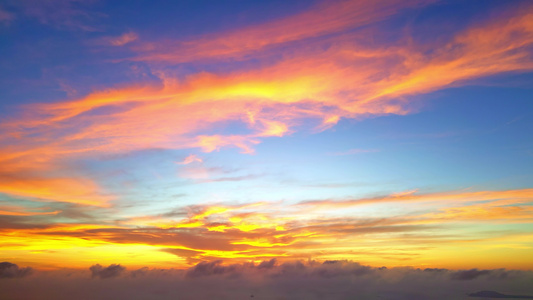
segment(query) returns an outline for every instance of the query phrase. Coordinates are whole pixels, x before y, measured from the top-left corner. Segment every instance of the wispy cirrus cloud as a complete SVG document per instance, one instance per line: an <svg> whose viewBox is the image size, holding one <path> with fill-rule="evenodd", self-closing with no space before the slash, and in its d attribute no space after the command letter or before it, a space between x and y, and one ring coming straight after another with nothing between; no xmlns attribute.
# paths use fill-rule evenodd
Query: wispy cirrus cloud
<svg viewBox="0 0 533 300"><path fill-rule="evenodd" d="M354 2L343 1L318 7L283 20L190 41L161 42L135 49L139 55L134 59L150 63L157 69L157 63L174 64L238 58L260 52L268 57L271 47L285 45L276 50L281 55L262 64L222 71L194 72L182 77L159 71L160 82L130 84L93 92L83 97L50 103L33 104L22 107L20 113L0 123L0 193L41 201L74 203L107 208L118 195L111 195L94 179L72 168L68 161L105 154L131 152L152 148L175 149L198 149L209 153L227 147L235 147L244 153L253 153L256 145L267 139L287 136L299 130L326 130L342 119L354 119L391 114L403 115L411 112L409 97L461 84L477 78L508 72L529 71L533 69L530 47L533 42L532 7L527 4L491 20L476 23L445 40L421 46L396 42L389 44L367 44L366 31L354 30L364 25L369 26L407 7L419 5L420 1ZM346 239L358 232L388 234L429 229L411 219L404 221L393 218L394 224L361 228L358 219L310 226L292 215L277 218L275 213L253 213L184 220L163 220L161 224L150 224L153 235L125 228L79 230L79 235L89 234L93 238L112 243L148 243L153 246L171 245L181 250L195 251L194 259L220 256L253 257L265 249L272 249L272 256L301 257L320 254L318 247L330 243L335 250L335 243L326 238L327 234L342 233ZM349 208L365 204L434 201L438 202L495 201L499 199L521 199L531 201L530 190L429 194L408 193L374 198L310 201L290 208L296 213L300 210ZM181 162L185 169L198 159L191 157ZM238 123L242 131L225 130L232 123ZM200 248L208 239L214 241L211 249ZM187 238L198 243L183 245L177 242ZM243 180L243 176L225 177L218 180ZM530 212L525 209L514 215L522 217ZM463 216L474 216L474 212L465 212ZM202 174L195 179L209 180ZM310 43L297 43L311 38Z"/></svg>
<svg viewBox="0 0 533 300"><path fill-rule="evenodd" d="M411 202L430 202L457 203L492 201L500 205L524 204L533 201L533 189L521 189L517 190L497 191L478 191L470 192L466 191L438 193L431 193L425 194L421 193L417 190L413 190L391 194L386 196L367 198L361 198L341 200L311 200L302 202L296 205L325 209L329 207L334 208L346 207L370 204L402 202L406 203Z"/></svg>
<svg viewBox="0 0 533 300"><path fill-rule="evenodd" d="M64 30L99 31L103 30L98 23L99 19L106 16L104 14L88 9L91 5L98 1L92 0L85 1L77 0L52 0L36 1L31 0L27 1L9 1L11 5L18 8L25 16L35 19L45 25L53 26L58 29Z"/></svg>
<svg viewBox="0 0 533 300"><path fill-rule="evenodd" d="M197 39L182 41L169 41L148 43L135 49L141 53L134 60L149 61L157 61L171 63L177 63L201 60L239 58L252 53L287 43L295 42L341 32L377 22L393 15L404 9L425 5L436 1L431 0L387 1L380 0L371 2L355 1L321 1L306 11L281 19L228 32L216 33L204 36Z"/></svg>
<svg viewBox="0 0 533 300"><path fill-rule="evenodd" d="M201 158L194 154L190 154L190 155L183 159L183 161L177 162L177 164L184 165L186 165L197 162L200 163L204 161Z"/></svg>
<svg viewBox="0 0 533 300"><path fill-rule="evenodd" d="M134 32L130 32L132 31L128 32L127 32L117 37L109 39L109 43L113 46L123 46L127 44L135 41L139 38L137 34Z"/></svg>
<svg viewBox="0 0 533 300"><path fill-rule="evenodd" d="M0 192L19 197L32 199L36 201L51 202L65 202L82 204L86 205L107 206L114 196L101 190L99 186L93 181L82 176L76 176L69 172L62 176L56 176L40 173L41 167L33 165L18 168L6 162L3 166L7 169L0 170ZM52 167L44 169L50 173L54 172L57 168ZM24 171L29 172L24 175Z"/></svg>
<svg viewBox="0 0 533 300"><path fill-rule="evenodd" d="M353 118L367 115L404 114L409 112L408 102L399 101L398 97L427 92L466 80L508 71L530 70L533 66L525 47L533 41L532 30L528 24L529 8L505 20L476 27L459 34L440 50L428 56L400 46L389 50L377 49L360 50L361 46L341 39L338 44L323 52L307 51L260 70L218 74L203 73L189 76L185 82L163 76L163 88L154 86L136 86L93 93L82 99L60 103L34 106L40 113L29 108L24 130L10 133L21 136L31 133L47 132L51 125L63 127L67 125L75 130L62 135L64 142L57 146L68 152L80 152L98 150L121 151L147 147L162 147L179 148L198 147L206 151L214 151L221 147L236 146L247 152L264 137L285 135L303 119L312 118L333 125L340 117ZM251 129L250 135L194 135L198 131L227 121L241 121ZM83 113L110 105L127 107L125 111L99 115L91 118ZM387 77L372 79L384 68L391 70ZM512 40L518 31L524 37L519 41ZM15 127L18 122L9 122L3 126ZM438 73L442 76L428 76L427 73Z"/></svg>

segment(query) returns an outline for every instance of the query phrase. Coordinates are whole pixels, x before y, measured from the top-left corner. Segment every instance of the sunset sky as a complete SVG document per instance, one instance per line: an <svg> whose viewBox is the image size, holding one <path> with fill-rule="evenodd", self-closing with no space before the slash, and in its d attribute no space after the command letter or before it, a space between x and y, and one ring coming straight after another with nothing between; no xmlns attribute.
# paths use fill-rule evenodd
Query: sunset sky
<svg viewBox="0 0 533 300"><path fill-rule="evenodd" d="M368 266L462 269L500 269L533 271L533 2L480 0L373 0L164 1L0 0L0 260L36 270L90 269L94 273L115 263L130 268L186 269L213 261L219 264L349 261Z"/></svg>

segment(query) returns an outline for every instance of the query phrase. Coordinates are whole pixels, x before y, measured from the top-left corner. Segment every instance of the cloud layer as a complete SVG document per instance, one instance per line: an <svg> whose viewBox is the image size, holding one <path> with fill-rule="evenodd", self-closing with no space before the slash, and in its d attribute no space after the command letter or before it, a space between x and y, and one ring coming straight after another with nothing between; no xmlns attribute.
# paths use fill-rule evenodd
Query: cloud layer
<svg viewBox="0 0 533 300"><path fill-rule="evenodd" d="M398 268L374 268L347 261L326 261L321 263L314 261L299 261L280 263L273 260L255 264L251 262L242 264L225 264L219 261L202 262L187 270L161 269L144 268L123 273L119 276L105 277L101 280L93 278L85 271L60 270L38 272L31 277L16 280L0 281L4 296L8 299L69 299L73 294L79 299L116 299L120 298L137 299L212 299L354 299L388 299L392 300L411 299L468 299L467 295L482 290L496 290L525 295L531 294L533 290L525 283L533 279L533 274L529 272L499 269L495 270L462 270Z"/></svg>
<svg viewBox="0 0 533 300"><path fill-rule="evenodd" d="M239 204L223 203L180 207L160 214L144 215L105 222L91 222L71 224L60 224L47 223L47 218L54 218L56 214L8 214L0 217L3 222L1 233L5 235L6 249L37 250L53 247L61 249L68 245L74 245L91 248L97 245L132 246L142 245L162 254L172 254L181 266L208 260L232 259L237 262L278 258L283 261L293 259L318 259L327 260L357 256L362 261L374 264L403 265L407 263L426 264L425 257L432 257L431 264L435 267L454 264L475 266L472 262L444 259L451 251L459 254L462 248L482 254L491 251L492 246L515 250L515 256L494 261L492 267L502 267L511 265L516 268L531 268L526 259L531 233L521 230L495 231L491 232L476 230L475 225L484 224L499 224L503 225L528 224L532 222L532 214L529 204L533 198L532 189L522 190L432 193L410 191L372 198L311 200L293 204L266 202ZM378 207L391 204L403 205L405 212L397 215L384 214L371 216L365 215L360 209ZM93 269L94 276L104 277L121 273L122 267L113 265L107 269L97 265ZM479 276L476 270L471 273L457 274L457 279ZM219 268L215 265L198 265L209 270ZM38 217L43 218L41 223L28 223ZM456 245L448 250L444 245ZM456 229L459 224L462 230Z"/></svg>

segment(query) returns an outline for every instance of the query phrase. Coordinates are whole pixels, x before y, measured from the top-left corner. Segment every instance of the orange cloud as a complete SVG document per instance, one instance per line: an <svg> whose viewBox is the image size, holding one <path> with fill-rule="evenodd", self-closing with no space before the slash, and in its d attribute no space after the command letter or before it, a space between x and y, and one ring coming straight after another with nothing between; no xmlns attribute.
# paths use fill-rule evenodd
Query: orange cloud
<svg viewBox="0 0 533 300"><path fill-rule="evenodd" d="M171 41L147 44L135 49L143 53L135 60L152 61L160 61L176 63L207 59L240 57L246 54L282 44L325 35L359 27L379 21L388 17L407 7L413 7L428 3L435 2L431 0L410 0L406 1L392 0L358 1L324 1L301 13L266 23L230 32L212 34L196 39L185 41Z"/></svg>
<svg viewBox="0 0 533 300"><path fill-rule="evenodd" d="M441 238L433 234L427 237L425 233L429 228L425 224L441 224L472 220L476 222L498 220L503 223L532 222L531 208L519 205L533 201L533 190L509 190L503 191L455 192L415 195L415 191L395 194L385 198L375 198L373 203L381 203L385 201L426 201L439 203L435 212L382 218L344 217L328 217L320 218L297 206L284 206L272 203L261 203L245 206L211 206L202 208L173 226L165 226L161 228L181 228L194 227L197 231L195 236L200 239L211 237L221 239L217 255L209 254L219 258L226 258L224 247L236 251L227 244L240 246L239 253L246 253L254 248L258 256L264 257L265 251L272 253L273 248L288 257L298 257L303 252L313 253L316 258L318 249L324 249L321 254L327 256L336 251L345 255L350 255L342 252L345 247L360 248L360 245L351 244L347 245L342 242L357 237L358 243L366 243L371 239L374 244L381 241L389 246L404 244L402 237L409 233L414 244L425 245L434 243L451 242L450 238ZM199 259L206 258L205 249L189 246L188 250L194 250L194 258ZM339 211L345 210L344 206L337 206L330 208ZM454 240L458 242L465 241L459 234ZM449 207L460 203L463 207ZM238 257L234 251L229 257ZM443 202L447 207L439 209Z"/></svg>
<svg viewBox="0 0 533 300"><path fill-rule="evenodd" d="M510 204L516 204L529 202L533 201L533 189L521 189L517 190L497 191L461 192L429 193L431 194L417 194L417 190L410 191L392 194L387 196L368 198L361 198L345 200L324 200L308 201L297 204L297 206L308 206L314 209L336 209L346 207L383 203L402 202L438 202L448 204L452 203L469 202L494 201L495 203Z"/></svg>
<svg viewBox="0 0 533 300"><path fill-rule="evenodd" d="M430 57L415 53L405 56L404 66L409 72L403 76L392 77L379 83L380 91L364 100L370 101L384 97L395 97L399 95L412 94L431 91L452 84L458 85L460 81L511 71L524 71L533 69L533 63L527 46L533 42L533 24L530 20L533 16L533 10L531 6L526 6L519 12L514 11L516 15L504 19L467 30L459 34L450 42L442 46Z"/></svg>
<svg viewBox="0 0 533 300"><path fill-rule="evenodd" d="M3 126L11 129L13 137L39 133L53 136L66 127L75 129L60 136L64 141L57 147L65 152L75 153L95 151L129 151L150 147L185 148L198 147L208 152L227 146L236 146L249 153L260 137L286 135L292 127L308 119L318 119L325 128L332 126L341 118L353 118L367 115L404 114L409 113L408 102L398 97L428 92L466 80L503 72L529 70L533 68L526 46L533 42L533 28L528 20L532 9L528 8L514 16L496 23L477 27L460 34L434 54L424 55L411 48L365 49L342 35L336 44L325 51L316 51L303 48L279 63L257 70L218 75L203 73L192 75L183 81L163 76L163 86L135 86L94 93L78 100L28 107L31 112L22 122L9 122ZM250 129L250 135L197 135L198 131L222 125L231 121L243 121ZM108 106L123 106L123 110L90 117L81 113ZM387 76L379 76L385 68L388 72ZM26 131L15 130L23 124ZM519 34L521 41L514 41ZM492 36L495 42L488 42Z"/></svg>
<svg viewBox="0 0 533 300"><path fill-rule="evenodd" d="M477 205L473 206L455 207L442 209L440 212L432 213L420 216L420 218L427 218L430 223L449 221L453 222L462 221L473 221L477 222L482 221L496 221L524 223L533 223L533 207L527 206L499 206L493 207L485 205Z"/></svg>
<svg viewBox="0 0 533 300"><path fill-rule="evenodd" d="M203 160L199 157L193 154L192 154L188 156L182 161L181 162L177 162L177 164L184 165L185 165L196 162L203 162Z"/></svg>
<svg viewBox="0 0 533 300"><path fill-rule="evenodd" d="M60 210L50 211L41 212L39 211L33 211L29 210L25 207L19 206L15 206L11 205L9 206L0 206L0 215L9 216L28 216L49 215L55 215L61 212Z"/></svg>
<svg viewBox="0 0 533 300"><path fill-rule="evenodd" d="M426 207L424 214L409 212L399 216L371 217L356 211L347 216L331 213L318 215L305 210L300 206L261 202L243 205L213 205L185 207L181 210L154 216L143 216L123 221L118 225L94 224L50 224L46 227L31 224L25 226L4 224L0 234L7 245L0 250L11 249L9 244L17 245L15 249L61 249L68 247L90 248L96 245L147 247L145 251L162 251L173 254L190 263L210 259L226 259L231 261L254 260L268 258L302 259L307 258L324 259L351 258L375 264L402 265L406 259L415 264L422 263L426 253L437 258L466 247L484 249L489 245L501 247L503 252L510 245L515 248L528 249L533 245L517 232L496 232L488 234L469 227L467 221L476 221L476 227L483 221L487 224L496 221L500 224L533 223L531 209L528 205L532 202L533 190L509 190L503 191L455 192L418 195L413 192L401 193L388 197L394 201L437 201L439 205ZM346 207L337 206L337 212L344 212ZM445 227L458 222L462 227ZM434 245L447 245L438 248Z"/></svg>
<svg viewBox="0 0 533 300"><path fill-rule="evenodd" d="M192 42L178 42L178 54L171 57L159 54L141 59L171 61L178 56L189 61L201 58L222 56L265 49L273 45L329 34L324 43L320 38L308 43L294 43L281 60L257 68L216 74L198 73L179 80L168 75L161 74L161 85L135 85L94 92L80 99L44 104L33 104L24 107L22 114L0 123L0 162L8 162L12 167L2 166L1 177L14 178L26 170L35 175L24 179L11 179L0 187L0 192L18 196L96 205L102 205L111 199L97 184L82 176L51 176L64 166L64 160L101 153L127 152L149 148L165 148L176 149L199 148L208 153L226 147L236 147L245 153L252 153L256 144L266 137L282 137L305 124L321 131L335 125L340 119L389 114L406 114L410 112L408 96L433 91L472 79L504 72L532 70L533 63L527 47L533 43L532 6L527 5L494 21L478 25L459 33L445 44L423 46L437 49L430 54L418 51L416 46L393 45L388 47L369 45L354 37L366 32L344 33L343 30L370 23L388 16L405 6L417 5L421 1L382 1L362 2L339 1L316 7L307 12L275 22ZM240 134L206 134L212 128L224 129L230 122L240 122L249 132ZM177 48L167 47L173 54ZM333 31L340 34L329 36Z"/></svg>
<svg viewBox="0 0 533 300"><path fill-rule="evenodd" d="M90 180L71 172L63 175L53 174L64 172L52 164L35 161L38 157L23 155L24 160L18 161L9 160L2 162L4 169L0 170L0 193L5 193L17 197L30 198L36 201L42 201L47 202L54 201L104 207L109 206L109 201L113 200L115 196L103 192L97 184Z"/></svg>

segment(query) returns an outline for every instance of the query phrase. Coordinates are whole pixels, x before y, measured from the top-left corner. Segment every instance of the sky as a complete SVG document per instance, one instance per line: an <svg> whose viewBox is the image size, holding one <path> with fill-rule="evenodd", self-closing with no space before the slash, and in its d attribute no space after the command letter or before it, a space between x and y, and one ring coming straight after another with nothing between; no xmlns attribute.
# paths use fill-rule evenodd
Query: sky
<svg viewBox="0 0 533 300"><path fill-rule="evenodd" d="M308 279L328 262L338 261L333 270L367 268L369 278L419 278L425 269L443 269L440 279L453 280L457 270L475 270L488 278L508 278L505 271L531 278L533 267L533 5L532 1L458 0L376 0L210 1L0 0L0 247L0 279L29 280L58 280L68 271L88 278L133 277L140 272L155 280L159 269L189 281L187 274L207 265L225 270L238 269L239 276L271 270L261 276L279 279L287 266L301 265ZM110 271L114 276L99 276L98 270ZM277 284L270 296L282 291ZM271 269L258 267L271 261Z"/></svg>

